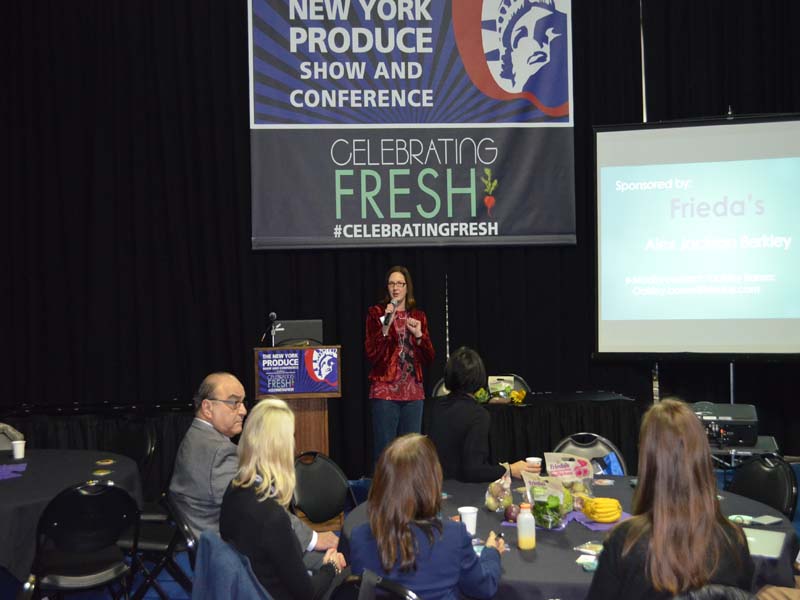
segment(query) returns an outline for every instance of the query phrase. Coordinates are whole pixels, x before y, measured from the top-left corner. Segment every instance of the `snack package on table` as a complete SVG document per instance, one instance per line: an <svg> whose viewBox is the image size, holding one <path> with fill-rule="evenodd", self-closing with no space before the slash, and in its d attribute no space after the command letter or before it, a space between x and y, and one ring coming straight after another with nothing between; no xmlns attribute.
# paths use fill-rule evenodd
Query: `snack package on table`
<svg viewBox="0 0 800 600"><path fill-rule="evenodd" d="M561 526L563 517L569 512L568 505L565 499L571 503L571 496L558 478L547 477L536 475L529 475L523 471L523 479L525 483L527 497L532 507L532 512L536 520L536 525L541 528L554 529Z"/></svg>
<svg viewBox="0 0 800 600"><path fill-rule="evenodd" d="M545 453L544 455L547 471L550 477L560 480L563 486L568 492L568 500L569 510L581 510L585 498L593 496L592 489L593 471L591 463L588 459L566 453Z"/></svg>
<svg viewBox="0 0 800 600"><path fill-rule="evenodd" d="M485 506L488 510L496 512L502 512L513 503L513 498L511 490L511 475L509 463L499 463L505 468L505 473L499 478L489 485L485 494Z"/></svg>
<svg viewBox="0 0 800 600"><path fill-rule="evenodd" d="M545 452L544 458L548 475L564 479L584 479L593 477L593 468L589 459L577 456L567 453Z"/></svg>
<svg viewBox="0 0 800 600"><path fill-rule="evenodd" d="M545 459L550 480L557 480L561 482L564 498L563 507L582 512L590 520L597 523L615 523L623 516L621 505L617 499L604 497L597 497L592 493L593 467L588 459L565 453L545 453Z"/></svg>

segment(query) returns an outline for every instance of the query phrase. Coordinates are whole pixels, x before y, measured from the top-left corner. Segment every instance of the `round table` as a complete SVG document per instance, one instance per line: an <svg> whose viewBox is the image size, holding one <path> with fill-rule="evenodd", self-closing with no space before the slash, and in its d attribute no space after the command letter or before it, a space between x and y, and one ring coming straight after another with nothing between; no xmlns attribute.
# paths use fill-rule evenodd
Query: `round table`
<svg viewBox="0 0 800 600"><path fill-rule="evenodd" d="M9 453L0 453L0 465L26 465L20 476L0 480L0 567L5 567L18 581L24 581L30 573L35 551L35 538L38 521L47 504L61 491L73 485L90 480L110 481L130 493L141 507L142 501L141 483L136 462L126 457L103 451L50 449L46 450L27 449L25 458L15 461ZM114 463L109 466L98 465L96 461L106 458L114 459ZM100 468L112 471L103 477L92 473Z"/></svg>
<svg viewBox="0 0 800 600"><path fill-rule="evenodd" d="M458 506L476 506L480 508L477 523L477 537L485 539L489 531L502 532L510 549L502 558L503 572L497 597L507 599L545 600L552 599L568 600L585 598L594 573L584 571L575 561L580 554L572 548L588 541L603 541L606 532L591 531L578 522L572 521L562 530L551 531L537 528L537 548L532 551L520 551L517 547L516 527L502 526L503 514L486 511L483 506L487 484L479 484L445 481L442 489L449 495L442 503L442 516L446 518L456 515ZM777 561L754 556L756 589L767 583L794 587L792 565L795 534L792 524L779 512L761 503L727 492L721 492L721 507L724 515L742 514L751 516L770 515L782 518L781 524L766 529L785 531L788 535L781 557ZM608 477L615 482L611 486L594 488L594 495L617 498L626 510L630 510L633 494L630 477ZM345 522L342 536L348 536L354 527L367 520L365 502L349 514ZM521 493L514 492L515 504L521 501ZM512 488L522 486L521 480L513 480Z"/></svg>

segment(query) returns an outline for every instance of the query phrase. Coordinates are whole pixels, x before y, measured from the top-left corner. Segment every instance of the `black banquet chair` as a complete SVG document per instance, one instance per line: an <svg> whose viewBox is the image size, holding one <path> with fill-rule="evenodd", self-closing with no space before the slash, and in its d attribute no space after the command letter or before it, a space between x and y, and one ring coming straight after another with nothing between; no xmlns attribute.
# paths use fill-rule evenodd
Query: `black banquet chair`
<svg viewBox="0 0 800 600"><path fill-rule="evenodd" d="M12 441L20 440L24 440L24 436L18 431L10 425L4 423L0 423L0 452L12 450Z"/></svg>
<svg viewBox="0 0 800 600"><path fill-rule="evenodd" d="M303 512L312 523L323 523L337 517L349 507L354 507L357 503L346 476L337 464L327 456L318 452L310 451L302 454L296 458L295 463L296 483L293 506Z"/></svg>
<svg viewBox="0 0 800 600"><path fill-rule="evenodd" d="M137 463L142 483L146 486L153 477L156 451L157 447L157 431L152 421L135 415L128 415L117 420L113 429L104 431L100 436L99 449L116 453L132 459ZM141 511L141 521L148 521L165 522L168 515L158 502L146 502Z"/></svg>
<svg viewBox="0 0 800 600"><path fill-rule="evenodd" d="M446 387L444 382L444 378L440 378L434 385L431 392L431 398L435 398L448 395L449 391Z"/></svg>
<svg viewBox="0 0 800 600"><path fill-rule="evenodd" d="M783 513L791 522L794 518L798 493L796 476L790 464L778 456L772 454L751 457L735 468L733 478L727 488L730 492L741 495L768 505Z"/></svg>
<svg viewBox="0 0 800 600"><path fill-rule="evenodd" d="M604 437L594 433L584 432L580 432L568 436L560 441L555 447L553 451L567 453L591 460L594 459L600 460L613 453L616 457L622 470L623 476L628 474L627 467L621 452L611 441Z"/></svg>
<svg viewBox="0 0 800 600"><path fill-rule="evenodd" d="M382 577L366 569L362 575L349 575L332 593L329 600L372 600L376 598L391 600L420 600L418 596L412 591L397 583Z"/></svg>
<svg viewBox="0 0 800 600"><path fill-rule="evenodd" d="M513 382L513 389L519 391L524 391L528 394L532 393L529 385L525 379L521 376L513 373L507 373L509 374L498 375L501 377L512 378Z"/></svg>
<svg viewBox="0 0 800 600"><path fill-rule="evenodd" d="M153 588L162 600L169 600L169 596L159 583L157 578L165 569L187 594L191 594L193 587L192 577L182 569L176 558L179 553L187 552L191 569L194 570L198 541L177 505L165 494L161 501L168 519L164 522L154 521L141 521L138 543L139 554L134 562L134 575L141 571L144 578L133 595L134 600L143 598L149 589ZM130 549L133 543L130 530L117 542L121 548Z"/></svg>
<svg viewBox="0 0 800 600"><path fill-rule="evenodd" d="M525 390L526 394L531 394L531 388L523 377L517 374L509 373L510 374L497 375L493 377L501 377L511 381L513 390L521 391ZM444 378L440 378L433 386L431 392L431 398L446 396L450 393L445 385Z"/></svg>
<svg viewBox="0 0 800 600"><path fill-rule="evenodd" d="M123 597L128 598L128 577L130 569L126 561L126 553L117 546L117 541L127 529L132 528L132 544L128 558L132 560L137 551L139 512L136 502L124 489L105 483L88 482L75 485L59 493L46 507L38 523L36 537L36 549L32 572L26 583L35 598L46 592L68 592L106 586L114 598ZM115 589L114 582L118 582L119 590Z"/></svg>

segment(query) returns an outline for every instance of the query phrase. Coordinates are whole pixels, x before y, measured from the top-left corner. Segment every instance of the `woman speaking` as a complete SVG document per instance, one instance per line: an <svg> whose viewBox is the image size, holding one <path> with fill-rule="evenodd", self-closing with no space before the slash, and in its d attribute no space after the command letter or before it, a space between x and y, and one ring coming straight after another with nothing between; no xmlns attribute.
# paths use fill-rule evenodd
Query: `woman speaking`
<svg viewBox="0 0 800 600"><path fill-rule="evenodd" d="M422 369L433 361L434 349L429 335L426 314L417 308L411 275L405 266L393 266L386 275L386 291L381 303L369 308L366 323L365 349L367 358L372 365L369 375L374 438L374 452L375 460L390 441L401 435L420 432L424 397Z"/></svg>

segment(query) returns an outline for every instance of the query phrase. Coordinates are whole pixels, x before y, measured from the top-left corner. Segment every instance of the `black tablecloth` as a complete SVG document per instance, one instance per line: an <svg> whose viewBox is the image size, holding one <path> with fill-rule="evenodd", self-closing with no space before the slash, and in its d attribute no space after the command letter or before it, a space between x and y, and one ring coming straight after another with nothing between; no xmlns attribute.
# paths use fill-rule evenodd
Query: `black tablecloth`
<svg viewBox="0 0 800 600"><path fill-rule="evenodd" d="M577 522L572 522L562 531L550 531L537 528L537 548L532 551L520 551L517 547L516 528L501 526L502 513L493 513L481 508L478 515L477 536L485 540L489 531L504 532L506 542L511 550L502 556L503 572L497 598L509 599L544 600L554 598L562 600L582 599L586 597L593 574L584 570L574 562L580 554L572 549L576 546L590 540L603 541L606 532L593 532ZM796 536L791 523L777 511L765 505L737 495L723 492L721 506L725 515L742 514L756 517L765 514L783 518L781 524L767 529L784 531L788 533L781 557L775 561L754 556L756 569L755 580L756 589L768 583L775 585L794 587L792 564L796 543ZM446 480L443 490L450 495L443 503L442 510L443 518L455 515L459 506L483 506L486 484L470 484ZM595 488L595 495L618 498L625 509L630 509L633 491L629 484L630 478L611 478L615 480L614 486ZM355 526L366 521L366 504L362 504L347 516L342 535L348 537ZM519 502L520 494L514 492L515 502ZM514 487L522 485L519 480L514 480Z"/></svg>
<svg viewBox="0 0 800 600"><path fill-rule="evenodd" d="M111 481L131 494L140 506L142 499L141 484L136 463L126 457L105 452L86 450L45 450L27 449L25 459L14 461L9 452L0 453L0 464L28 464L21 477L0 480L0 564L21 582L29 575L35 553L35 534L39 518L47 504L61 491L72 485L94 479ZM103 458L113 458L116 462L110 466L98 466L95 461ZM109 469L111 473L101 478L91 473L98 469Z"/></svg>

